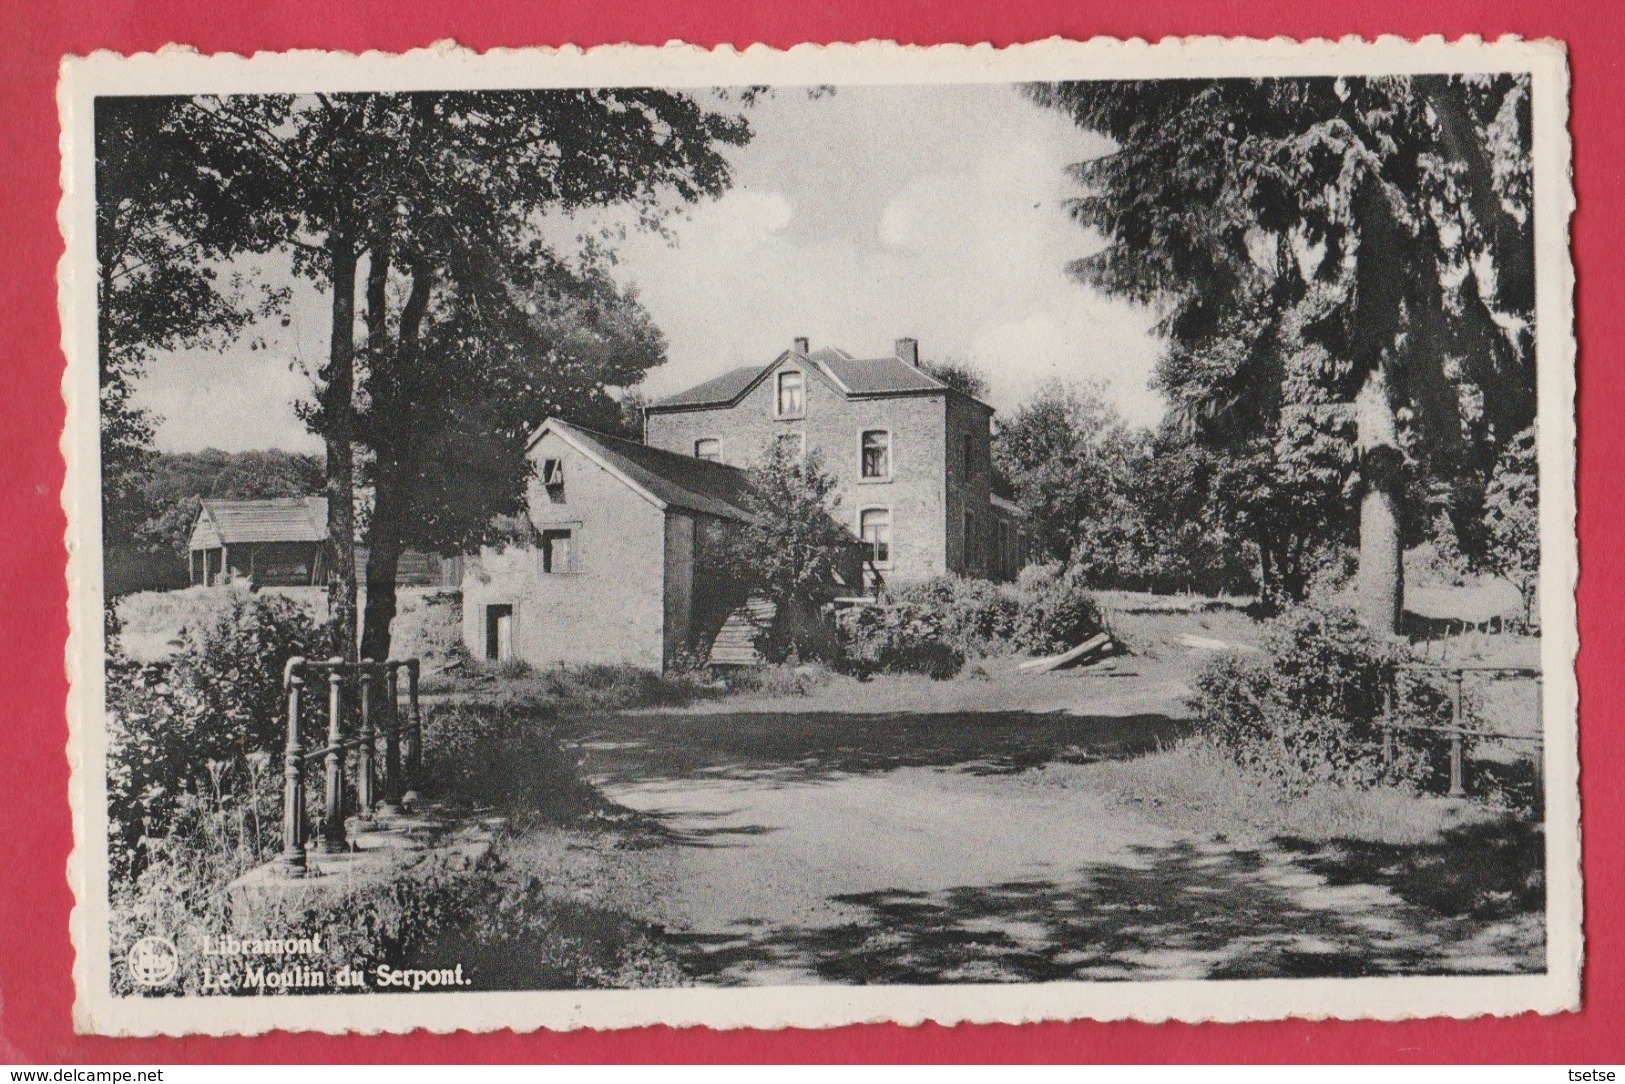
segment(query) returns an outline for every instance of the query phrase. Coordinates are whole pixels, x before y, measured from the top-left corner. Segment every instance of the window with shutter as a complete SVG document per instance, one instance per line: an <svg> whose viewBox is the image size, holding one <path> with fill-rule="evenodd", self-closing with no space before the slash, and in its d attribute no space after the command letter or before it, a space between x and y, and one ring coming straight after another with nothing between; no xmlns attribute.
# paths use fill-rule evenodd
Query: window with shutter
<svg viewBox="0 0 1625 1084"><path fill-rule="evenodd" d="M548 458L543 460L542 471L542 482L550 503L559 504L565 503L564 465L562 460L557 458Z"/></svg>

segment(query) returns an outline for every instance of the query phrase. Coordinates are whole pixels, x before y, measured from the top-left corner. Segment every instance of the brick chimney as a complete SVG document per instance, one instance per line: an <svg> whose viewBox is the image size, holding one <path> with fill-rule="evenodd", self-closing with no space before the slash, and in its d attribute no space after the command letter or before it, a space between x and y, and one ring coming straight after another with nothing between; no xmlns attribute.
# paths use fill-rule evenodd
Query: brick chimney
<svg viewBox="0 0 1625 1084"><path fill-rule="evenodd" d="M919 367L919 345L917 339L910 337L903 337L895 340L895 354L902 361L914 367Z"/></svg>
<svg viewBox="0 0 1625 1084"><path fill-rule="evenodd" d="M793 352L803 355L808 355L810 352L810 341L808 337L802 336L793 338Z"/></svg>

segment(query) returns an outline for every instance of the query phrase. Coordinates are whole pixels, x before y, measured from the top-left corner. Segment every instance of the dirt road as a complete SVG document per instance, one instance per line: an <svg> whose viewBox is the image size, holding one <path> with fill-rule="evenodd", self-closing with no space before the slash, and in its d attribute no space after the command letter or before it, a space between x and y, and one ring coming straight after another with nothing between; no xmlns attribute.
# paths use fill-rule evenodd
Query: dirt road
<svg viewBox="0 0 1625 1084"><path fill-rule="evenodd" d="M1445 972L1502 972L1539 967L1528 926L1441 915L1270 842L1200 838L1151 825L1103 795L1045 786L1039 765L1131 754L1178 733L1178 721L1154 713L1109 717L1022 713L846 714L773 712L643 715L597 720L586 738L587 766L611 799L658 819L670 841L645 856L659 914L701 981L720 983L1022 981L1092 978L1311 976Z"/></svg>

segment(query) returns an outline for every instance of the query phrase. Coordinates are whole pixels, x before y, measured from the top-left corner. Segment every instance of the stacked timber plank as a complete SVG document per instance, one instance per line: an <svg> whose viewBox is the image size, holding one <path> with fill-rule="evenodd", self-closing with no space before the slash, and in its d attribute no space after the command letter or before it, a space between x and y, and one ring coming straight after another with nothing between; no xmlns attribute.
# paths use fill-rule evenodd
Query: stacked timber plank
<svg viewBox="0 0 1625 1084"><path fill-rule="evenodd" d="M757 652L755 642L758 631L771 623L776 613L773 603L763 599L752 599L729 615L714 641L708 657L708 664L714 666L756 666L763 661Z"/></svg>

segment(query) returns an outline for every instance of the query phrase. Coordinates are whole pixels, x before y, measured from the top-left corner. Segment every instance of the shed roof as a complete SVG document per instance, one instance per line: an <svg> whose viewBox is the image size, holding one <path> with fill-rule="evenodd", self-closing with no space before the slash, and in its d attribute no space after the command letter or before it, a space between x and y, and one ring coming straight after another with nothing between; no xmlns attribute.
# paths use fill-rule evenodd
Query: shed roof
<svg viewBox="0 0 1625 1084"><path fill-rule="evenodd" d="M548 431L556 431L568 441L595 455L609 467L665 505L741 521L750 519L750 479L744 471L727 465L673 453L580 427L552 418L538 431L537 440Z"/></svg>
<svg viewBox="0 0 1625 1084"><path fill-rule="evenodd" d="M220 544L229 545L276 542L324 542L327 537L327 499L323 497L293 497L244 500L204 499L189 545L191 549L212 548Z"/></svg>

